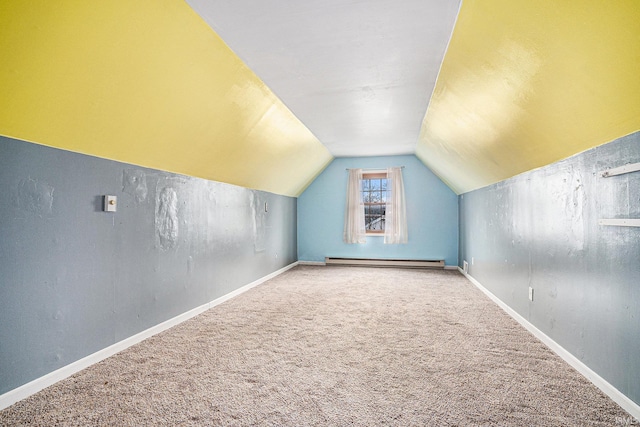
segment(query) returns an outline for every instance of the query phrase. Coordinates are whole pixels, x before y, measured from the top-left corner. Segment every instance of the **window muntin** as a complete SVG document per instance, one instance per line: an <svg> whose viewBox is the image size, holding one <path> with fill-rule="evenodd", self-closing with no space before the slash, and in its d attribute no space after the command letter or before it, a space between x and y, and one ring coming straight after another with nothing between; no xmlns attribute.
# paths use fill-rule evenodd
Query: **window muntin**
<svg viewBox="0 0 640 427"><path fill-rule="evenodd" d="M383 234L385 227L385 219L388 183L386 172L380 173L364 173L361 184L362 199L364 204L365 228L367 234Z"/></svg>

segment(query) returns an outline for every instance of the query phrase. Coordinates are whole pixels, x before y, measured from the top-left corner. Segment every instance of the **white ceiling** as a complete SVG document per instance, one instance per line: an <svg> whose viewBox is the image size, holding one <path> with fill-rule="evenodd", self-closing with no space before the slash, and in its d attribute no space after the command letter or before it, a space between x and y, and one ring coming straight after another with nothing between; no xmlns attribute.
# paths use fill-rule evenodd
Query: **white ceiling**
<svg viewBox="0 0 640 427"><path fill-rule="evenodd" d="M409 154L415 152L421 125L462 0L323 0L311 1L295 0L186 0L191 6L336 157Z"/></svg>

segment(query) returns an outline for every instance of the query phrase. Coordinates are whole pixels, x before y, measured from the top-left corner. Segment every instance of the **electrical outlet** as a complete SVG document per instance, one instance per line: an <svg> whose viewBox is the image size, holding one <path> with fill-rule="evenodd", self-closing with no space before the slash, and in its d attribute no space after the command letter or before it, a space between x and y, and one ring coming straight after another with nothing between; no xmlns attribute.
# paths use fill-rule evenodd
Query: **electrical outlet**
<svg viewBox="0 0 640 427"><path fill-rule="evenodd" d="M467 261L465 259L463 262L463 272L466 274L468 274L468 269L469 265Z"/></svg>
<svg viewBox="0 0 640 427"><path fill-rule="evenodd" d="M534 289L531 287L529 287L529 300L532 301L533 301L534 295Z"/></svg>
<svg viewBox="0 0 640 427"><path fill-rule="evenodd" d="M471 260L471 265L474 265L474 257L472 257Z"/></svg>

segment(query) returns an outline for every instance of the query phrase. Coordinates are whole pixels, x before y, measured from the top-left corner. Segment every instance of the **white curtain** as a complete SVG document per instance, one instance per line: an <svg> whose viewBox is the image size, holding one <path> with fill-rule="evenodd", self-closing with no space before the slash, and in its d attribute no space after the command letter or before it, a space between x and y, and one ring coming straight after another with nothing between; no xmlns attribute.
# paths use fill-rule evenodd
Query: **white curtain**
<svg viewBox="0 0 640 427"><path fill-rule="evenodd" d="M347 193L346 200L345 217L343 239L345 243L366 243L366 234L364 216L364 204L362 198L361 186L362 176L362 169L349 169Z"/></svg>
<svg viewBox="0 0 640 427"><path fill-rule="evenodd" d="M387 197L385 219L385 223L384 244L399 244L408 242L408 235L406 217L406 209L404 187L401 167L393 167L387 169Z"/></svg>

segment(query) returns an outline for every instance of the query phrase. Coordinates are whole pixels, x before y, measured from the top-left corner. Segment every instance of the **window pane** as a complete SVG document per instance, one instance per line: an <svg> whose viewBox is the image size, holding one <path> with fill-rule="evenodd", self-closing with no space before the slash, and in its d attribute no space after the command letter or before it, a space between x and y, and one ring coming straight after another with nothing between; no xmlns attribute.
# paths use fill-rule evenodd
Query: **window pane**
<svg viewBox="0 0 640 427"><path fill-rule="evenodd" d="M369 216L365 216L365 221L367 231L368 230L384 230L384 219L385 218L380 215L371 215Z"/></svg>
<svg viewBox="0 0 640 427"><path fill-rule="evenodd" d="M371 231L384 231L385 220L387 179L379 176L375 178L364 178L361 183L362 200L365 204L364 210L365 212L365 229Z"/></svg>

